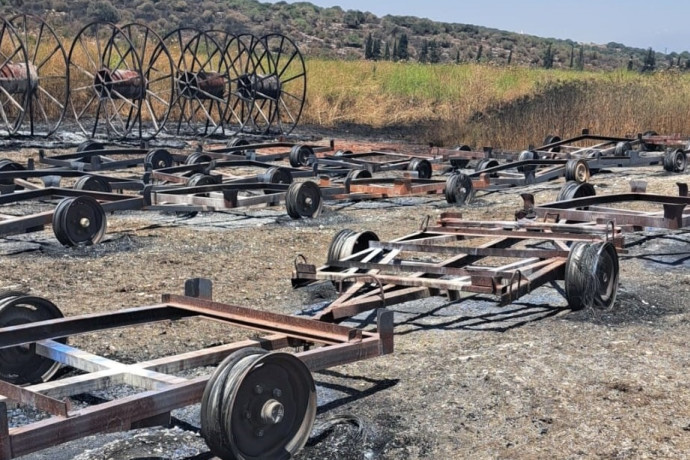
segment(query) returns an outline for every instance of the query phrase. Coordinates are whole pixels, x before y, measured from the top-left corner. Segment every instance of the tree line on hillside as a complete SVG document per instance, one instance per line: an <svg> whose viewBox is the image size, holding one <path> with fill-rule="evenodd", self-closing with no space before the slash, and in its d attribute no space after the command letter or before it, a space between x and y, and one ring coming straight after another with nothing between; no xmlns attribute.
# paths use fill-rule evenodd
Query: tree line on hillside
<svg viewBox="0 0 690 460"><path fill-rule="evenodd" d="M668 67L689 68L690 52L664 54L648 49L633 48L613 42L603 45L577 43L571 40L550 39L467 24L444 23L410 16L377 16L371 13L337 7L322 8L307 2L287 3L265 3L255 0L0 0L0 14L8 17L17 12L33 13L43 17L61 33L67 37L90 21L101 20L118 23L143 22L162 34L185 25L205 30L216 29L236 34L250 33L258 36L268 33L282 33L295 40L306 55L325 58L417 61L425 63L454 62L477 62L495 65L516 65L536 67L604 70L625 69L649 71Z"/></svg>

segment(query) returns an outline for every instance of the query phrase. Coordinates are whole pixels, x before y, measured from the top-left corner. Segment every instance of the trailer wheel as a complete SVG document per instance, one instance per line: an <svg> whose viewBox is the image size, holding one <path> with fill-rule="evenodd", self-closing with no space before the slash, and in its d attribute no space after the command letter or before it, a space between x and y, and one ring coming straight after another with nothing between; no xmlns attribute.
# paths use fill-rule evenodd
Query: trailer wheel
<svg viewBox="0 0 690 460"><path fill-rule="evenodd" d="M446 184L444 192L446 200L448 203L462 206L472 200L474 192L471 178L469 176L462 174L453 174L446 179Z"/></svg>
<svg viewBox="0 0 690 460"><path fill-rule="evenodd" d="M9 159L0 159L0 172L19 171L27 169L22 165ZM13 179L0 179L0 185L13 185L14 183Z"/></svg>
<svg viewBox="0 0 690 460"><path fill-rule="evenodd" d="M492 168L500 165L496 159L486 158L479 161L475 167L475 172L480 172L486 169ZM498 173L496 172L490 173L490 177L497 177Z"/></svg>
<svg viewBox="0 0 690 460"><path fill-rule="evenodd" d="M288 169L273 166L267 169L264 173L259 176L260 182L264 183L279 184L290 184L294 181L292 175Z"/></svg>
<svg viewBox="0 0 690 460"><path fill-rule="evenodd" d="M91 245L100 242L104 237L107 225L106 215L101 204L95 199L87 195L83 196L66 198L59 202L54 211L52 223L54 233L59 242L65 246Z"/></svg>
<svg viewBox="0 0 690 460"><path fill-rule="evenodd" d="M306 145L300 144L295 144L291 149L289 153L289 159L290 165L294 167L307 166L309 161L309 158L313 156L314 152L312 148Z"/></svg>
<svg viewBox="0 0 690 460"><path fill-rule="evenodd" d="M643 139L642 144L642 146L644 151L658 151L661 147L653 143L646 143ZM657 132L653 130L648 130L642 134L642 138L657 136L659 136Z"/></svg>
<svg viewBox="0 0 690 460"><path fill-rule="evenodd" d="M208 175L201 173L195 173L187 179L186 186L191 187L199 187L209 185L214 185L219 183L215 176Z"/></svg>
<svg viewBox="0 0 690 460"><path fill-rule="evenodd" d="M195 152L190 154L189 154L185 160L185 165L191 165L203 163L207 163L213 161L210 155L199 152Z"/></svg>
<svg viewBox="0 0 690 460"><path fill-rule="evenodd" d="M349 180L357 179L361 179L372 178L372 174L370 171L361 169L354 169L350 171L349 171L346 177L346 179L351 179Z"/></svg>
<svg viewBox="0 0 690 460"><path fill-rule="evenodd" d="M105 149L104 145L100 142L92 140L86 140L79 144L76 149L76 153L88 152L97 150L100 151Z"/></svg>
<svg viewBox="0 0 690 460"><path fill-rule="evenodd" d="M151 164L153 170L171 167L173 163L173 158L171 154L166 150L162 149L155 149L148 152L145 157L145 164Z"/></svg>
<svg viewBox="0 0 690 460"><path fill-rule="evenodd" d="M277 352L269 353L261 349L250 348L237 351L221 362L206 385L201 404L201 432L212 452L223 459L280 459L289 458L304 446L312 429L316 414L316 389L310 371L302 361L290 353Z"/></svg>
<svg viewBox="0 0 690 460"><path fill-rule="evenodd" d="M98 176L93 176L87 175L79 178L74 184L73 188L77 190L83 190L110 193L112 192L112 188L110 183L105 179Z"/></svg>
<svg viewBox="0 0 690 460"><path fill-rule="evenodd" d="M603 243L578 243L572 247L566 263L565 276L565 289L566 299L570 308L576 310L587 308L608 309L612 307L616 299L619 276L619 261L615 248L611 242Z"/></svg>
<svg viewBox="0 0 690 460"><path fill-rule="evenodd" d="M675 150L670 150L665 153L664 158L663 165L665 170L671 172L681 172L685 171L687 164L687 160L686 153L681 149L677 149Z"/></svg>
<svg viewBox="0 0 690 460"><path fill-rule="evenodd" d="M408 165L407 169L411 171L416 171L418 174L418 178L423 179L429 179L432 175L432 165L428 160L420 158L413 158Z"/></svg>
<svg viewBox="0 0 690 460"><path fill-rule="evenodd" d="M250 145L249 141L247 139L240 137L235 137L233 138L226 143L227 147L238 147Z"/></svg>
<svg viewBox="0 0 690 460"><path fill-rule="evenodd" d="M595 196L596 192L594 188L591 184L586 182L580 183L573 181L567 181L561 188L557 197L557 201L564 201L591 196Z"/></svg>
<svg viewBox="0 0 690 460"><path fill-rule="evenodd" d="M318 185L311 181L292 183L289 187L285 199L286 209L289 216L294 219L298 219L303 217L314 218L318 216L322 209L322 197L320 189Z"/></svg>
<svg viewBox="0 0 690 460"><path fill-rule="evenodd" d="M340 255L342 246L349 236L356 234L355 232L349 229L343 229L336 233L330 243L327 255L327 262L333 262L338 260L342 257Z"/></svg>
<svg viewBox="0 0 690 460"><path fill-rule="evenodd" d="M519 154L518 161L538 160L539 156L537 152L528 150L524 150ZM520 172L531 172L536 170L537 165L525 165L523 166L518 166L517 169Z"/></svg>
<svg viewBox="0 0 690 460"><path fill-rule="evenodd" d="M571 159L566 162L565 171L565 177L566 181L574 181L579 183L588 182L590 176L590 172L589 167L586 161L582 159Z"/></svg>
<svg viewBox="0 0 690 460"><path fill-rule="evenodd" d="M631 143L626 141L621 141L616 144L614 151L615 156L630 156L629 152L633 149Z"/></svg>
<svg viewBox="0 0 690 460"><path fill-rule="evenodd" d="M561 142L562 139L559 137L560 136L547 134L547 135L544 140L544 145L547 145L558 142ZM557 153L561 151L561 146L554 146L556 147L549 148L548 151L551 152Z"/></svg>
<svg viewBox="0 0 690 460"><path fill-rule="evenodd" d="M0 379L16 385L32 384L41 383L49 380L59 370L60 364L52 360L36 354L35 347L37 346L33 343L27 346L19 346L0 349ZM64 317L58 307L46 299L40 297L30 296L18 291L5 291L0 294L0 328ZM66 343L66 339L60 339L59 342Z"/></svg>

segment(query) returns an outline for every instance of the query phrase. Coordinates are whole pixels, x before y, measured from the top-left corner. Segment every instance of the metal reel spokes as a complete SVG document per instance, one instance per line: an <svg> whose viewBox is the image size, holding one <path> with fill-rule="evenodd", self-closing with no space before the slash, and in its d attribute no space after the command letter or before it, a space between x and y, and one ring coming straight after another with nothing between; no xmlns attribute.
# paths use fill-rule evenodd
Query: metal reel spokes
<svg viewBox="0 0 690 460"><path fill-rule="evenodd" d="M13 135L18 131L25 117L29 104L29 96L37 85L36 71L29 64L28 54L19 34L5 18L0 18L0 134Z"/></svg>
<svg viewBox="0 0 690 460"><path fill-rule="evenodd" d="M566 263L565 282L565 292L569 307L575 310L585 308L608 309L612 307L616 299L619 275L619 261L615 247L609 242L602 243L577 243L571 249Z"/></svg>
<svg viewBox="0 0 690 460"><path fill-rule="evenodd" d="M302 112L306 96L306 70L303 57L296 45L292 40L280 34L268 34L257 40L251 47L254 73L246 75L242 83L253 96L252 112L245 124L247 130L265 134L273 132L284 134L290 133L297 124Z"/></svg>
<svg viewBox="0 0 690 460"><path fill-rule="evenodd" d="M81 29L72 43L68 57L69 69L70 104L75 121L84 134L90 137L100 136L115 139L127 137L140 119L140 111L147 94L145 78L142 71L141 60L133 44L122 29L110 23L94 22Z"/></svg>
<svg viewBox="0 0 690 460"><path fill-rule="evenodd" d="M282 459L292 457L307 441L316 416L316 394L314 382L309 370L303 362L291 354L282 352L268 353L264 350L251 348L237 351L221 362L207 383L201 402L201 427L202 435L214 454L223 459Z"/></svg>
<svg viewBox="0 0 690 460"><path fill-rule="evenodd" d="M10 22L21 38L26 49L31 78L30 88L28 92L29 99L28 112L29 134L34 135L38 134L48 136L56 131L64 118L68 102L68 95L67 56L61 41L53 29L42 19L33 15L21 14L12 18Z"/></svg>
<svg viewBox="0 0 690 460"><path fill-rule="evenodd" d="M179 134L206 135L221 135L225 133L224 125L228 103L229 85L228 66L224 56L224 48L211 34L204 32L199 32L184 43L176 68L175 79L176 94L173 105L172 115L177 120L176 131Z"/></svg>
<svg viewBox="0 0 690 460"><path fill-rule="evenodd" d="M254 101L254 95L251 79L254 72L254 61L252 57L251 48L256 40L253 35L242 35L238 36L228 36L224 53L228 66L230 82L230 91L228 101L228 108L226 116L226 124L236 132L242 131L251 114Z"/></svg>
<svg viewBox="0 0 690 460"><path fill-rule="evenodd" d="M60 366L57 362L36 354L36 344L12 347L0 349L0 379L17 385L41 383L47 381L56 373ZM58 307L48 300L38 297L30 296L14 291L0 292L0 328L64 317ZM65 343L64 339L59 341Z"/></svg>
<svg viewBox="0 0 690 460"><path fill-rule="evenodd" d="M105 211L97 200L89 196L68 197L59 202L54 211L52 224L54 233L59 242L66 246L75 246L96 244L102 240L106 231L107 223Z"/></svg>
<svg viewBox="0 0 690 460"><path fill-rule="evenodd" d="M174 66L172 57L160 36L146 25L135 23L131 23L121 27L126 36L135 48L138 55L141 59L141 69L145 84L145 94L141 101L141 106L139 111L138 126L140 130L138 137L147 139L155 137L162 129L169 115L174 98Z"/></svg>

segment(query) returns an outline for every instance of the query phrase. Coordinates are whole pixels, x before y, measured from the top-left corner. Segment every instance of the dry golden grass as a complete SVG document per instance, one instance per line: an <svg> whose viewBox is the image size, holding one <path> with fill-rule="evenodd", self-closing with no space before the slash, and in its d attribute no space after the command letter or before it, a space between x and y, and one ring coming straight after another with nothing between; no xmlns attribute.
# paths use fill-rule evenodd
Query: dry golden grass
<svg viewBox="0 0 690 460"><path fill-rule="evenodd" d="M685 115L690 96L690 76L679 72L664 72L648 75L619 71L602 73L532 69L516 67L502 68L475 64L457 65L425 65L421 64L359 61L355 62L308 60L307 67L309 80L307 102L302 121L336 128L341 123L363 124L376 128L403 127L408 134L420 141L448 145L466 143L478 146L489 145L506 148L523 148L530 144L540 144L548 133L570 136L587 127L594 133L615 135L634 134L652 129L666 133L690 132L690 119Z"/></svg>

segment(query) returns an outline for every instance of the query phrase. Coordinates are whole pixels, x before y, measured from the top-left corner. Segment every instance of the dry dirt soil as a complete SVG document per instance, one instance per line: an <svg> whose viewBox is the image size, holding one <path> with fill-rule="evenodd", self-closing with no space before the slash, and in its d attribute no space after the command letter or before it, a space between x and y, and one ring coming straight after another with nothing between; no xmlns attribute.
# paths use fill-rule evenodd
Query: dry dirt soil
<svg viewBox="0 0 690 460"><path fill-rule="evenodd" d="M455 303L440 297L390 307L395 313L395 354L314 373L320 400L316 426L306 447L296 456L301 459L500 458L688 458L690 454L690 344L690 231L649 231L628 235L629 253L622 255L619 295L612 311L569 311L558 287L544 286L509 307L497 308L484 299ZM63 248L50 231L0 239L1 287L24 289L54 301L67 316L156 303L162 293L181 293L185 279L202 276L213 280L215 300L293 315L334 298L336 292L326 283L293 291L290 280L293 262L298 253L317 264L324 262L330 238L341 229L374 230L384 241L416 231L425 215L434 218L451 208L440 195L357 203L327 202L321 218L293 222L281 208L254 208L184 219L157 213L130 212L111 215L105 242L86 248ZM175 414L181 427L96 436L31 455L27 459L213 458L194 429L198 427L198 406ZM187 321L126 329L71 339L70 344L118 361L134 362L233 341L247 334L207 323ZM677 194L676 182L690 179L688 174L672 175L655 166L595 175L592 180L598 194L627 191L629 179L646 179L651 192ZM473 203L461 210L467 219L512 219L521 202L518 189L497 193L478 193ZM529 187L540 203L554 200L563 180ZM346 324L370 328L375 324L371 314L362 314Z"/></svg>

